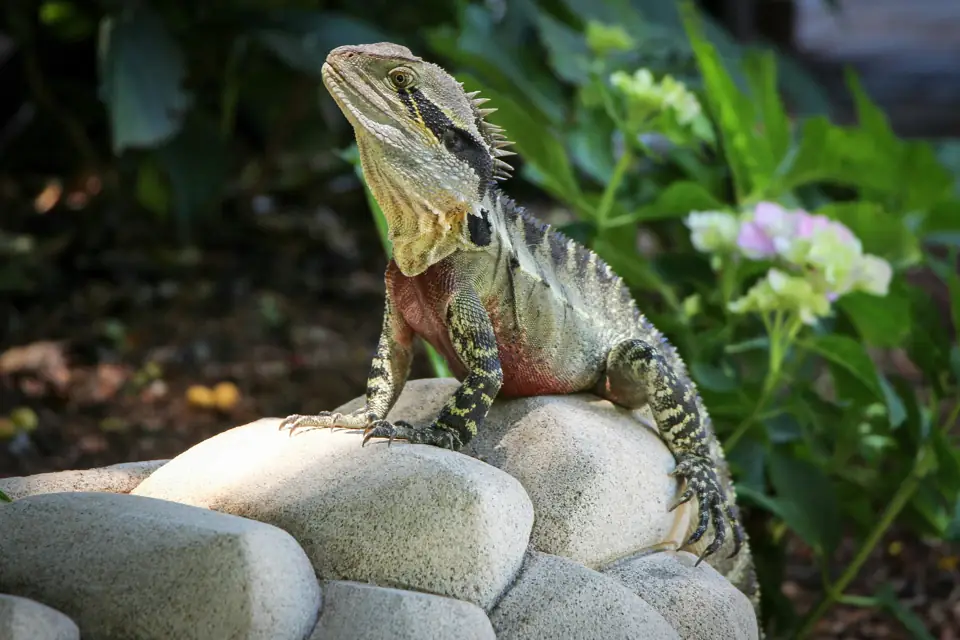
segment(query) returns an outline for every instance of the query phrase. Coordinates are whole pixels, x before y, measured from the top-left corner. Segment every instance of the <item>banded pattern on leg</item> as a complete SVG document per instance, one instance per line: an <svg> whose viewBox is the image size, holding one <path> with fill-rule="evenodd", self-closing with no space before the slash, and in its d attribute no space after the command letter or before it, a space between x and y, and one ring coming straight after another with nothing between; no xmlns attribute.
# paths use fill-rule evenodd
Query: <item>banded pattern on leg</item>
<svg viewBox="0 0 960 640"><path fill-rule="evenodd" d="M494 330L486 311L474 290L459 291L452 299L447 309L447 320L450 339L454 350L468 372L457 391L450 397L432 424L425 426L414 426L400 420L392 424L383 422L372 428L368 428L365 440L375 437L397 438L413 443L429 444L458 451L472 439L489 410L502 384L503 378Z"/></svg>
<svg viewBox="0 0 960 640"><path fill-rule="evenodd" d="M700 560L716 552L724 542L728 519L734 536L735 545L731 558L739 552L744 535L735 504L727 496L716 464L710 456L710 442L713 435L706 412L699 400L695 385L683 369L670 364L661 347L640 339L630 339L617 344L608 355L605 385L613 397L644 397L649 403L661 435L678 462L673 474L686 480L686 487L670 511L697 496L700 522L686 544L694 544L704 535L710 522L714 524L715 538L701 555Z"/></svg>
<svg viewBox="0 0 960 640"><path fill-rule="evenodd" d="M289 429L291 434L298 429L325 428L341 427L345 428L366 429L383 421L402 390L408 377L412 360L412 348L413 330L396 310L389 292L386 297L381 333L376 351L368 375L365 406L348 414L327 411L314 415L295 414L287 417L280 424L279 429Z"/></svg>

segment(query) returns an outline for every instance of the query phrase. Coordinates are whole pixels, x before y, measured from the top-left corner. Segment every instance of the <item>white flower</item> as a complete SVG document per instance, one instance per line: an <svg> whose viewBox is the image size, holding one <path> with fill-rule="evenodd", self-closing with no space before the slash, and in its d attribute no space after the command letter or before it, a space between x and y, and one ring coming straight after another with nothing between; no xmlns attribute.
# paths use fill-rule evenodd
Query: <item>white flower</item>
<svg viewBox="0 0 960 640"><path fill-rule="evenodd" d="M697 250L703 253L714 253L730 251L735 247L740 226L738 218L731 213L714 211L706 212L692 212L685 218L684 222L691 232L691 242Z"/></svg>

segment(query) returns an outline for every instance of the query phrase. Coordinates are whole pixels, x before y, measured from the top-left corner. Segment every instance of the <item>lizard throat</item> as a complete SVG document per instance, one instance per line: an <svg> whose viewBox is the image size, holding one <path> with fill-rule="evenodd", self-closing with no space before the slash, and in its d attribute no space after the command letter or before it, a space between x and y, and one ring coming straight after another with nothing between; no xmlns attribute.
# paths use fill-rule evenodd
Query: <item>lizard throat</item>
<svg viewBox="0 0 960 640"><path fill-rule="evenodd" d="M462 247L469 213L471 205L441 191L426 195L414 181L403 180L395 168L386 166L376 152L368 153L367 147L358 137L358 146L362 167L368 184L383 213L389 229L388 235L393 251L393 257L402 273L411 277L422 273L432 265L441 261Z"/></svg>

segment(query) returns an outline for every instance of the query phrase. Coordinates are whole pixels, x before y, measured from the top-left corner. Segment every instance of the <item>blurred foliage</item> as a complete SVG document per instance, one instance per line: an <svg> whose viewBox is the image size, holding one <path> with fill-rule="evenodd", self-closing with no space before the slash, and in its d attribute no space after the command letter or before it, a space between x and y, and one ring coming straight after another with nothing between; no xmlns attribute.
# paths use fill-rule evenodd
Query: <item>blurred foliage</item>
<svg viewBox="0 0 960 640"><path fill-rule="evenodd" d="M825 610L840 599L868 556L894 523L922 536L960 543L960 453L956 439L960 368L960 281L956 266L960 229L957 147L898 138L852 74L847 79L859 115L854 126L831 123L824 95L793 61L772 49L739 46L718 24L683 4L658 0L528 0L397 5L378 0L362 4L256 0L207 2L25 1L5 3L0 29L17 43L12 61L0 69L23 94L2 104L7 117L0 134L0 176L12 176L29 210L7 205L0 223L0 291L29 290L59 241L32 235L27 219L80 192L110 220L152 219L159 237L173 231L181 241L234 224L237 216L255 214L261 194L294 198L311 184L334 185L346 175L359 187L349 151L351 131L318 81L325 53L339 44L391 40L443 65L499 109L492 118L517 142L519 172L508 191L545 194L572 214L563 231L593 247L626 279L652 320L678 345L704 395L737 477L741 504L765 515L752 530L771 635L807 635ZM831 314L804 325L793 308L738 314L729 306L765 278L771 263L703 253L691 241L688 214L702 210L742 215L766 201L817 213L849 227L867 252L889 263L893 274L884 296L854 292L830 302ZM800 620L779 589L787 531L808 543L824 573L823 601ZM920 268L930 272L948 294L946 315L910 277ZM888 610L909 627L919 624L887 589L859 602ZM877 354L903 352L917 368L916 376L878 364ZM837 567L836 550L843 535L853 535L861 545L851 564ZM367 200L381 231L376 202Z"/></svg>

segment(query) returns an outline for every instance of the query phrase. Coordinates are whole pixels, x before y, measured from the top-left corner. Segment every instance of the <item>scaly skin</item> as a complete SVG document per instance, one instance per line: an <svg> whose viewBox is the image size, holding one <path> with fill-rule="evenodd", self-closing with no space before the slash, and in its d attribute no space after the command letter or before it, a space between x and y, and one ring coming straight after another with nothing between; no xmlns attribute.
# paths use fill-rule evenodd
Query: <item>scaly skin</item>
<svg viewBox="0 0 960 640"><path fill-rule="evenodd" d="M641 314L623 281L596 254L527 214L499 191L495 181L509 176L507 143L499 128L484 120L493 110L478 108L485 101L465 93L459 83L438 66L421 60L404 47L382 43L337 48L329 54L322 70L326 86L354 129L365 177L388 222L394 255L386 271L387 292L382 335L370 371L365 406L352 414L291 415L282 422L281 429L348 427L365 429L364 444L371 438L388 438L460 449L476 435L495 398L590 391L628 409L650 405L662 437L678 462L674 472L686 485L672 509L695 498L699 513L687 544L698 543L710 528L715 533L701 554L758 605L758 589L729 471L706 410L680 356L661 333ZM422 336L446 358L461 384L431 425L419 426L385 419L408 378L413 335ZM713 555L723 549L728 558Z"/></svg>

